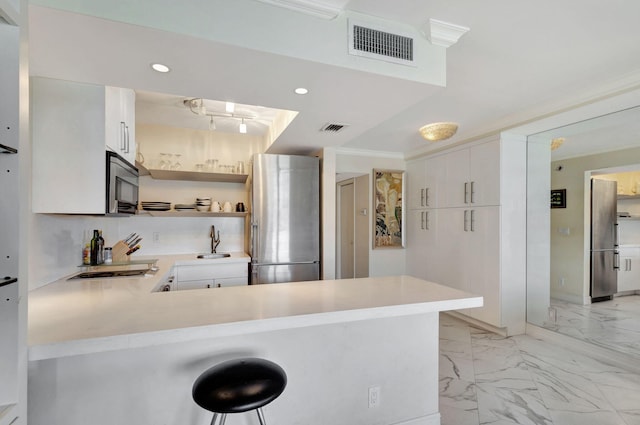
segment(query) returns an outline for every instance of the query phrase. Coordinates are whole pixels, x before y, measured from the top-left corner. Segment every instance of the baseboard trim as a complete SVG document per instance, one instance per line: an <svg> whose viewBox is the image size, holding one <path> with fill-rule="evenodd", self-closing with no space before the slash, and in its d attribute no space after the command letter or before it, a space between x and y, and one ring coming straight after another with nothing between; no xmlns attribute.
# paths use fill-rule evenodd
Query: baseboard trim
<svg viewBox="0 0 640 425"><path fill-rule="evenodd" d="M637 356L619 352L587 342L534 325L527 323L526 334L532 337L551 342L580 353L588 353L587 355L603 363L636 373L640 373L640 363Z"/></svg>
<svg viewBox="0 0 640 425"><path fill-rule="evenodd" d="M502 328L494 326L456 311L446 311L442 313L444 313L473 325L478 328L492 332L505 337L509 336L507 328Z"/></svg>
<svg viewBox="0 0 640 425"><path fill-rule="evenodd" d="M405 421L395 423L392 425L441 425L441 417L438 411L438 413L433 414L412 419Z"/></svg>

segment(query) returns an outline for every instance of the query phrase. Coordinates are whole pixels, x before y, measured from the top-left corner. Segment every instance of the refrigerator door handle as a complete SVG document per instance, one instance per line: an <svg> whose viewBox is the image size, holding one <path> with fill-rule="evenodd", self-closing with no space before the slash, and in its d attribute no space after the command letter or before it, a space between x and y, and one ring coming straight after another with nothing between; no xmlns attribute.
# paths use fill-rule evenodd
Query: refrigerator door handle
<svg viewBox="0 0 640 425"><path fill-rule="evenodd" d="M619 252L615 251L614 254L614 267L613 265L614 270L619 270L620 268L620 257Z"/></svg>
<svg viewBox="0 0 640 425"><path fill-rule="evenodd" d="M258 224L254 222L251 225L251 252L252 262L255 262L258 257Z"/></svg>
<svg viewBox="0 0 640 425"><path fill-rule="evenodd" d="M614 247L618 247L619 245L619 227L617 222L615 223L614 224Z"/></svg>

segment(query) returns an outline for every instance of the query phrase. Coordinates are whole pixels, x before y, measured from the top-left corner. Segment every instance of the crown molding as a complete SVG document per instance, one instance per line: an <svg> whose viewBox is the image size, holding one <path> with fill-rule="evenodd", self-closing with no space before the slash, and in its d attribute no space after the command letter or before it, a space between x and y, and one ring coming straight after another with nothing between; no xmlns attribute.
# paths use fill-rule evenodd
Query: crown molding
<svg viewBox="0 0 640 425"><path fill-rule="evenodd" d="M434 19L429 19L429 21L425 27L424 33L433 45L441 46L447 48L456 43L457 43L460 37L470 30L470 28Z"/></svg>
<svg viewBox="0 0 640 425"><path fill-rule="evenodd" d="M341 5L329 4L317 1L309 0L257 0L263 3L285 8L327 20L331 20L337 17L343 10L344 6L348 1L342 1L334 2Z"/></svg>

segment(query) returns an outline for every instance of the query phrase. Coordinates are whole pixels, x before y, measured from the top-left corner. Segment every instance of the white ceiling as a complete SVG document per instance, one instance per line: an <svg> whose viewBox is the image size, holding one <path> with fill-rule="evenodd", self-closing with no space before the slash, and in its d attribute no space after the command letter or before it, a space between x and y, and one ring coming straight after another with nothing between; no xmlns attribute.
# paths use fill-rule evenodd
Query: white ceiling
<svg viewBox="0 0 640 425"><path fill-rule="evenodd" d="M430 18L470 27L470 31L446 51L446 88L250 48L243 48L192 36L197 30L184 23L184 34L37 8L30 9L30 65L32 74L135 88L141 103L150 104L151 93L166 93L174 104L184 97L198 97L300 111L299 115L271 148L273 152L309 153L323 147L342 147L409 154L433 148L420 138L417 128L432 121L457 121L461 128L447 144L457 143L513 127L617 91L640 85L640 28L636 21L640 13L640 2L621 0L579 0L520 2L509 0L366 0L305 2L280 0L280 3L333 5L339 13L358 13L391 21L420 30ZM233 4L244 6L246 14L268 10L294 20L308 19L307 15L268 4L279 0L236 0ZM169 75L154 74L148 67L152 61L162 61L173 67ZM336 134L320 133L319 128L330 122L346 123L350 126ZM307 96L296 96L291 90L302 84L311 90ZM113 11L128 7L127 0L114 0ZM196 2L190 0L179 3L197 14ZM131 12L130 22L152 19ZM290 37L305 38L304 28ZM638 139L626 140L624 146L638 144ZM180 16L170 24L180 28ZM610 138L608 148L617 148ZM314 23L313 28L321 28L322 23ZM114 12L105 9L100 16ZM245 21L237 18L238 27ZM253 40L242 40L245 45Z"/></svg>

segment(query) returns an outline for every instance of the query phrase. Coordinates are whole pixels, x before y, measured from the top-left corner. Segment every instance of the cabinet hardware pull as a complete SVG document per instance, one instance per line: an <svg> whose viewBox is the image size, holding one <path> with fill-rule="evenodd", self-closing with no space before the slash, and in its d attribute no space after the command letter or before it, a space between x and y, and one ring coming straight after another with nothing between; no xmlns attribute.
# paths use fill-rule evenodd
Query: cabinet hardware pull
<svg viewBox="0 0 640 425"><path fill-rule="evenodd" d="M468 231L468 210L464 210L464 230L465 232Z"/></svg>
<svg viewBox="0 0 640 425"><path fill-rule="evenodd" d="M421 201L420 206L426 206L424 205L425 199L425 192L424 188L422 188L420 189L421 193Z"/></svg>
<svg viewBox="0 0 640 425"><path fill-rule="evenodd" d="M421 230L424 230L425 229L424 224L424 217L425 219L424 213L426 212L422 211L421 212Z"/></svg>
<svg viewBox="0 0 640 425"><path fill-rule="evenodd" d="M129 153L130 151L130 141L129 130L129 126L125 125L125 153Z"/></svg>
<svg viewBox="0 0 640 425"><path fill-rule="evenodd" d="M468 202L468 182L465 182L464 185L464 203L467 204Z"/></svg>
<svg viewBox="0 0 640 425"><path fill-rule="evenodd" d="M474 197L475 191L474 187L476 182L472 181L470 183L470 203L475 203Z"/></svg>
<svg viewBox="0 0 640 425"><path fill-rule="evenodd" d="M120 124L120 150L123 151L124 151L125 145L125 122L121 121Z"/></svg>
<svg viewBox="0 0 640 425"><path fill-rule="evenodd" d="M429 230L429 211L425 211L425 229L428 230Z"/></svg>
<svg viewBox="0 0 640 425"><path fill-rule="evenodd" d="M429 188L425 188L424 190L425 196L425 206L429 206Z"/></svg>
<svg viewBox="0 0 640 425"><path fill-rule="evenodd" d="M470 213L470 229L473 233L475 230L475 210L471 210Z"/></svg>

